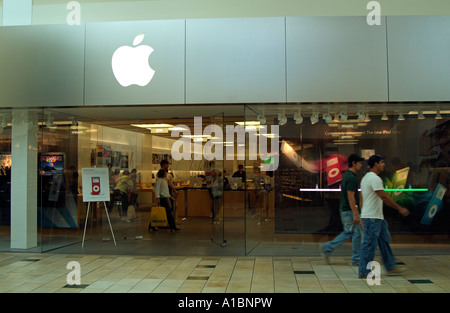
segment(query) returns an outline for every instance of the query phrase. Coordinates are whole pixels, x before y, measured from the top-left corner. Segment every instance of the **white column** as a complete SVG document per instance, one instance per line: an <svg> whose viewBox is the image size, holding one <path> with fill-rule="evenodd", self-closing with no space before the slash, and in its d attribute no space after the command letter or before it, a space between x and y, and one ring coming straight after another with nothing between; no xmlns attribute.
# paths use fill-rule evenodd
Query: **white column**
<svg viewBox="0 0 450 313"><path fill-rule="evenodd" d="M37 246L37 208L38 150L38 118L37 113L27 110L13 110L12 117L12 139L11 148L12 152L11 179L11 248L20 249L28 249Z"/></svg>
<svg viewBox="0 0 450 313"><path fill-rule="evenodd" d="M37 141L37 114L26 110L13 111L12 117L11 172L11 240L10 244L11 248L22 249L28 249L37 246L37 150L38 146ZM2 20L3 26L32 25L32 0L3 0Z"/></svg>
<svg viewBox="0 0 450 313"><path fill-rule="evenodd" d="M29 25L31 25L32 21L32 0L3 0L3 26Z"/></svg>

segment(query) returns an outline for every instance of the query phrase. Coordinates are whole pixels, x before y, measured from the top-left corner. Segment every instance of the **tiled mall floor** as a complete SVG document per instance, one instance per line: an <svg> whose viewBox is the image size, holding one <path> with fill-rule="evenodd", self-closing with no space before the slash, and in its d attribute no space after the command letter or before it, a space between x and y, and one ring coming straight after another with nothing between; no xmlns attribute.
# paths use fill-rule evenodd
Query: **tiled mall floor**
<svg viewBox="0 0 450 313"><path fill-rule="evenodd" d="M446 293L450 292L450 255L412 256L397 256L397 262L406 269L402 276L387 276L382 267L380 285L370 285L366 280L357 278L357 267L351 266L349 257L335 256L328 266L320 256L300 257L233 257L229 256L199 257L192 256L180 257L105 255L57 254L47 253L22 253L6 252L0 254L0 293L7 293L232 293ZM80 266L80 285L68 286L67 278L75 278L71 274L74 268L66 269L70 261L77 261Z"/></svg>

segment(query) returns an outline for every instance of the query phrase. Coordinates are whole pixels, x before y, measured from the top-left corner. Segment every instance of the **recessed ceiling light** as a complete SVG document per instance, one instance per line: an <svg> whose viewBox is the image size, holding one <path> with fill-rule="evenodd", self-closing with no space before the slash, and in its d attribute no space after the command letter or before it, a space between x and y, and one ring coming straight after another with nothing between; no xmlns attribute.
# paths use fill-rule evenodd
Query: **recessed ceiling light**
<svg viewBox="0 0 450 313"><path fill-rule="evenodd" d="M257 126L264 123L261 123L261 121L257 120L259 121L246 121L234 122L237 124L242 126L246 125L244 126Z"/></svg>
<svg viewBox="0 0 450 313"><path fill-rule="evenodd" d="M131 126L142 128L167 128L174 127L174 125L168 124L131 124Z"/></svg>

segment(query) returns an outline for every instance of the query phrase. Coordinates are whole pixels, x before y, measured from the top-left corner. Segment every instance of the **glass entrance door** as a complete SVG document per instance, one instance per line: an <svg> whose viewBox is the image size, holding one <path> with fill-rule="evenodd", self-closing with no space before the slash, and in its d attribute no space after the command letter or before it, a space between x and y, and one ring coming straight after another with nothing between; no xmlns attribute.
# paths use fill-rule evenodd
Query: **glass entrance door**
<svg viewBox="0 0 450 313"><path fill-rule="evenodd" d="M253 251L261 244L261 234L263 219L263 215L267 198L265 187L265 177L261 171L261 161L259 151L253 147L258 147L262 140L260 129L268 126L256 119L256 112L250 108L246 106L244 115L245 141L245 159L242 163L238 165L238 172L232 176L241 176L244 196L245 210L245 250L246 256Z"/></svg>
<svg viewBox="0 0 450 313"><path fill-rule="evenodd" d="M219 134L214 134L208 141L214 146L211 151L215 158L209 161L209 166L205 173L207 186L211 200L211 241L219 245L224 246L226 245L225 229L225 211L224 188L224 156L225 152L224 147L224 139L217 136ZM210 117L210 123L211 127L215 127L216 124L221 130L223 135L224 125L224 114L223 112ZM205 152L208 153L209 149L205 149Z"/></svg>

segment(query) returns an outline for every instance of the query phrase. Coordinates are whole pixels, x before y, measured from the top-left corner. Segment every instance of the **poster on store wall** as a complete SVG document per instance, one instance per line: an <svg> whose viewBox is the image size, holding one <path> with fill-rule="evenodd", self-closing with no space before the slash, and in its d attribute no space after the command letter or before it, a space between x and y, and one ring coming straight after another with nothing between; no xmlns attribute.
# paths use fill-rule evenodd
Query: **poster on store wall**
<svg viewBox="0 0 450 313"><path fill-rule="evenodd" d="M96 165L99 166L110 164L112 155L111 147L109 146L98 145L97 148L97 160Z"/></svg>
<svg viewBox="0 0 450 313"><path fill-rule="evenodd" d="M9 175L11 167L11 154L0 154L0 175Z"/></svg>
<svg viewBox="0 0 450 313"><path fill-rule="evenodd" d="M108 168L82 168L82 186L83 202L110 201L109 182L109 175Z"/></svg>
<svg viewBox="0 0 450 313"><path fill-rule="evenodd" d="M445 194L447 190L445 187L440 184L438 184L434 193L422 218L421 223L421 224L426 225L430 225L438 211L442 208L442 201Z"/></svg>
<svg viewBox="0 0 450 313"><path fill-rule="evenodd" d="M121 152L119 151L112 151L112 155L111 162L113 167L118 167L120 166L120 162Z"/></svg>
<svg viewBox="0 0 450 313"><path fill-rule="evenodd" d="M410 168L406 167L396 171L393 177L392 184L392 189L405 189L405 187L409 172ZM390 197L395 201L398 201L403 192L404 191L397 190L395 191L387 192Z"/></svg>
<svg viewBox="0 0 450 313"><path fill-rule="evenodd" d="M0 165L2 168L11 167L11 154L0 154Z"/></svg>
<svg viewBox="0 0 450 313"><path fill-rule="evenodd" d="M45 154L42 154L39 158L39 166L40 174L43 176L52 176L56 174L60 174L63 175L64 173L64 161L65 163L64 153L49 153Z"/></svg>
<svg viewBox="0 0 450 313"><path fill-rule="evenodd" d="M329 186L333 184L342 180L342 174L340 168L339 159L337 155L334 155L326 159L326 169L328 187Z"/></svg>

